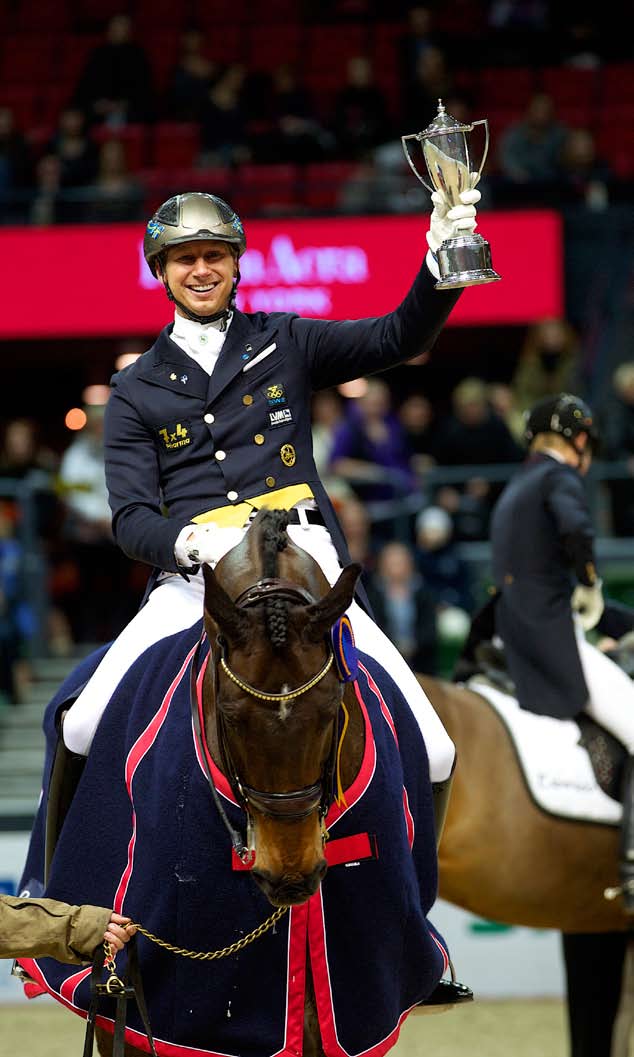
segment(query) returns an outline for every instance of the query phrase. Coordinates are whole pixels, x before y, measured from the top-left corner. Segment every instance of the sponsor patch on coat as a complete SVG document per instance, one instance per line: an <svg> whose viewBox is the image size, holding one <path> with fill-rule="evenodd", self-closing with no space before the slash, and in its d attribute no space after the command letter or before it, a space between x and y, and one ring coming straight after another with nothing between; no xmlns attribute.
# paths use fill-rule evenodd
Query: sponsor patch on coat
<svg viewBox="0 0 634 1057"><path fill-rule="evenodd" d="M273 428L289 424L293 421L291 409L287 407L284 407L269 411L269 418L270 426Z"/></svg>
<svg viewBox="0 0 634 1057"><path fill-rule="evenodd" d="M276 383L265 387L264 392L267 402L270 406L279 406L286 403L286 396L283 384L279 383Z"/></svg>
<svg viewBox="0 0 634 1057"><path fill-rule="evenodd" d="M176 450L185 447L191 443L191 439L189 431L188 424L178 422L172 425L160 428L158 431L158 435L166 451L167 450Z"/></svg>

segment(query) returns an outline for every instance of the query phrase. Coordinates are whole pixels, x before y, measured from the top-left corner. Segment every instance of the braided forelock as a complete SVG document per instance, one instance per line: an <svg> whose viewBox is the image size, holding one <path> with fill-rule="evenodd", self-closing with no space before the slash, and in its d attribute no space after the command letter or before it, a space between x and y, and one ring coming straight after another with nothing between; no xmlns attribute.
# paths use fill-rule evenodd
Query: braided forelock
<svg viewBox="0 0 634 1057"><path fill-rule="evenodd" d="M267 510L262 514L261 525L262 576L267 579L276 577L278 570L278 553L286 548L288 541L286 530L288 522L288 512L283 510ZM279 598L266 598L265 605L266 625L271 644L276 648L286 645L288 628L288 602Z"/></svg>

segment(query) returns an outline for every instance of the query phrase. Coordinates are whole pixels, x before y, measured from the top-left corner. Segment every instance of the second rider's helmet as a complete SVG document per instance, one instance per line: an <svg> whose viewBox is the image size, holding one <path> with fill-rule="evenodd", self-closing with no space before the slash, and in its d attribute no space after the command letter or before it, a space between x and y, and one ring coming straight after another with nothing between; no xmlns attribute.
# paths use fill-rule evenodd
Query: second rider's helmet
<svg viewBox="0 0 634 1057"><path fill-rule="evenodd" d="M524 435L525 441L530 444L539 433L554 433L560 435L575 447L574 440L582 431L587 434L592 448L596 451L600 439L592 411L582 399L569 393L561 393L554 396L545 398L536 403L527 414Z"/></svg>

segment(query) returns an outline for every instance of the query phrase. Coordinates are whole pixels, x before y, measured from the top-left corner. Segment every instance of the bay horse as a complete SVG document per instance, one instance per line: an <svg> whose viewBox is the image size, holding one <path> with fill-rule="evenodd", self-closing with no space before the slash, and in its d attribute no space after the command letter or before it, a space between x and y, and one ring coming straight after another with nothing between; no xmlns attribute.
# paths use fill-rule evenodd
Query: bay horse
<svg viewBox="0 0 634 1057"><path fill-rule="evenodd" d="M530 797L507 729L491 705L467 687L424 676L418 677L456 747L457 761L451 795L439 849L439 893L442 898L483 918L510 925L559 930L564 936L570 1024L574 1057L606 1057L610 1052L610 1034L618 1004L626 935L633 925L619 899L608 901L603 892L618 881L619 827L561 819L542 812ZM587 1015L581 1030L577 1027L580 1012Z"/></svg>
<svg viewBox="0 0 634 1057"><path fill-rule="evenodd" d="M204 633L196 649L208 642L208 655L197 670L195 652L191 667L192 726L198 761L217 807L210 850L225 871L216 885L212 871L209 898L247 900L247 912L263 917L257 886L272 906L288 910L288 939L277 939L274 956L287 972L287 1024L303 1009L303 1027L285 1046L303 1050L304 1057L323 1057L324 1008L333 1028L330 1052L349 1023L390 1025L366 1051L384 1053L397 1040L402 1020L433 989L447 965L447 955L425 916L435 898L437 862L432 798L423 743L408 709L395 705L392 714L369 674L373 714L361 698L358 680L346 682L346 664L352 655L340 648L341 620L352 601L361 567L349 564L332 588L314 559L288 539L286 511L264 511L257 515L240 543L225 555L214 569L204 566ZM171 686L160 707L151 703L139 729L125 712L123 720L134 728L125 766L134 822L126 866L114 904L132 915L138 898L138 921L155 911L129 884L130 875L140 871L138 838L143 827L140 792L142 753L154 751L170 708ZM388 975L359 956L371 976L371 1008L355 1014L359 998L334 1021L334 981L341 978L346 995L352 968L348 961L380 924L381 914L389 921L379 947L388 953ZM332 846L356 839L356 833L330 842L328 828L337 824L337 837L364 820L364 811L377 831L366 842L378 841L381 854L355 850L348 872L341 865L323 886ZM180 882L178 899L205 869L202 849L189 854L200 873L193 877L176 850L165 856L159 849L164 838L159 818L144 869L173 855L169 874ZM344 945L344 959L326 919L341 912L341 930L356 920L351 898L364 916L362 896L353 879L362 876L370 886L373 920ZM156 951L157 976L172 1002L170 979L185 961L155 948L144 940L141 961L143 972ZM52 864L53 891L65 855L89 824L68 814ZM93 780L100 754L119 730L111 718L109 730L100 726L81 783ZM153 795L166 797L169 782L193 783L187 774L169 780L161 768L147 783ZM386 822L375 816L395 763L398 770L395 798L389 799ZM98 1019L95 1036L102 1057L113 1053L113 1035ZM139 687L150 674L137 664L132 697L141 710ZM230 836L234 855L249 872L227 873ZM55 996L75 994L68 977L49 988ZM125 1057L142 1057L134 1033L125 1040ZM266 958L268 938L249 948L249 957ZM181 933L196 937L196 921L180 921ZM182 814L185 794L175 794L174 812ZM200 987L223 989L216 975ZM206 783L196 766L193 778L204 791ZM361 870L359 859L373 860L371 872ZM231 923L229 903L222 902L221 913ZM399 878L398 856L405 856L404 876ZM178 924L168 916L165 920L173 935ZM201 813L199 791L191 811ZM120 795L125 829L126 799ZM229 967L224 981L241 968ZM113 701L101 722L107 724Z"/></svg>

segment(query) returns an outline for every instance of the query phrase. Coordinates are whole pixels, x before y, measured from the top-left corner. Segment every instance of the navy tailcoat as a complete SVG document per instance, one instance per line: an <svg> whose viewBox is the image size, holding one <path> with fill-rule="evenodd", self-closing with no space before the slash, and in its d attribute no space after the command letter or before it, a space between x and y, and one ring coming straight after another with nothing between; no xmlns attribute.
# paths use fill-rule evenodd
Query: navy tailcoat
<svg viewBox="0 0 634 1057"><path fill-rule="evenodd" d="M106 472L115 538L127 555L164 570L178 571L173 547L178 534L198 514L303 482L311 487L343 565L350 561L342 532L312 460L311 403L312 392L385 369L430 349L457 300L459 291L435 291L430 272L424 264L400 306L383 317L346 321L307 319L285 313L234 314L220 355L211 377L170 338L172 326L165 327L152 347L133 364L114 376L105 421Z"/></svg>
<svg viewBox="0 0 634 1057"><path fill-rule="evenodd" d="M531 711L560 718L570 718L582 711L589 699L577 646L571 606L571 595L576 578L586 580L584 567L576 568L574 554L590 554L594 533L582 479L573 467L543 453L529 458L519 473L506 487L494 510L491 526L494 581L499 592L495 612L495 629L504 642L508 668L515 683L520 706Z"/></svg>

